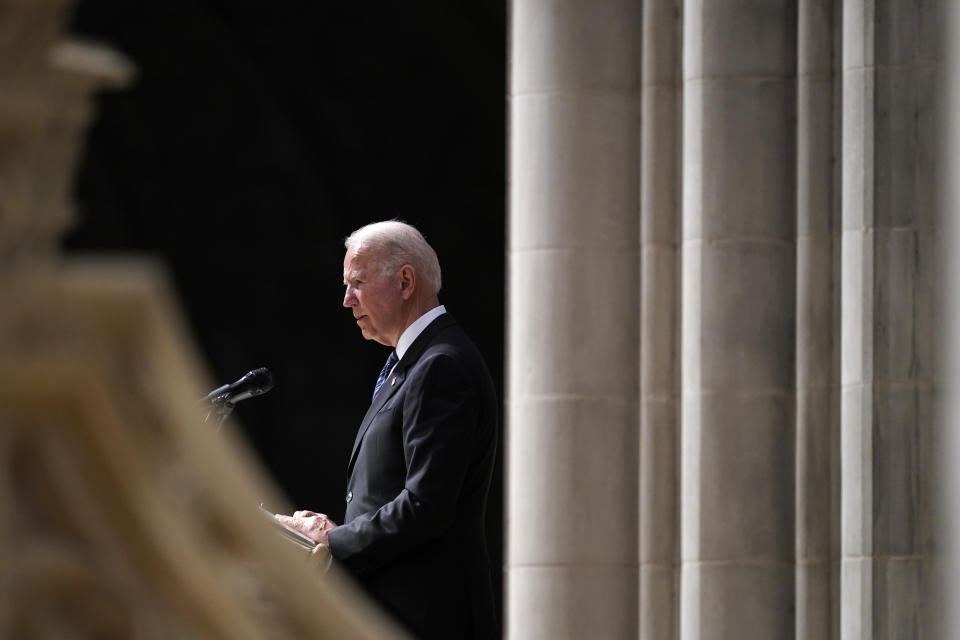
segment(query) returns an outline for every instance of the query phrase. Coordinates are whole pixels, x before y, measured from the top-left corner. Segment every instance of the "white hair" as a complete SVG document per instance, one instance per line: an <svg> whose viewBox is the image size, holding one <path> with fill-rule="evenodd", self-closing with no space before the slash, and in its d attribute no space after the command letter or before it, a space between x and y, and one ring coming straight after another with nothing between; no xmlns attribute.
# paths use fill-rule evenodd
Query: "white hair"
<svg viewBox="0 0 960 640"><path fill-rule="evenodd" d="M392 275L405 264L413 266L417 274L428 286L432 287L434 293L439 293L441 286L441 270L436 253L417 229L410 225L397 220L391 220L369 224L356 230L347 237L344 244L348 250L353 249L359 251L362 245L364 251L373 250L381 257L385 273Z"/></svg>

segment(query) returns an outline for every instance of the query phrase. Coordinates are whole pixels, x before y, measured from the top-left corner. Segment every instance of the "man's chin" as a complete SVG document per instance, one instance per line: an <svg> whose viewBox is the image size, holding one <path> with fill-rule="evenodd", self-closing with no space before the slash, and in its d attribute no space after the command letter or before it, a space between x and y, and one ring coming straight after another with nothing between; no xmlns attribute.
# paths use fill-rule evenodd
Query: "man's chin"
<svg viewBox="0 0 960 640"><path fill-rule="evenodd" d="M361 317L360 319L356 320L356 323L361 332L362 337L367 340L372 339L372 334L369 330L369 327L363 326L368 323L365 322L365 317Z"/></svg>
<svg viewBox="0 0 960 640"><path fill-rule="evenodd" d="M362 334L364 339L374 341L382 345L391 347L394 346L387 339L382 336L370 334L363 332Z"/></svg>
<svg viewBox="0 0 960 640"><path fill-rule="evenodd" d="M382 343L378 336L367 330L361 328L361 333L362 337L366 340L370 340Z"/></svg>
<svg viewBox="0 0 960 640"><path fill-rule="evenodd" d="M371 331L369 328L365 328L362 326L360 326L361 334L364 339L374 341L385 346L394 346L384 337Z"/></svg>

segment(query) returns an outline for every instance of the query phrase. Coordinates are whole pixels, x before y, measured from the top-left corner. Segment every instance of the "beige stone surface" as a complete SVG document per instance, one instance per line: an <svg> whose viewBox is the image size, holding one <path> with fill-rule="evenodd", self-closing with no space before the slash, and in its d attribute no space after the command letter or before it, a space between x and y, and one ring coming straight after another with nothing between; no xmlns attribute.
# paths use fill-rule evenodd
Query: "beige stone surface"
<svg viewBox="0 0 960 640"><path fill-rule="evenodd" d="M837 144L835 106L839 101L835 72L835 23L840 6L828 0L801 0L798 4L797 200L796 215L797 234L796 405L796 602L796 637L800 640L839 638L840 477L839 346L840 235L839 184L834 152Z"/></svg>
<svg viewBox="0 0 960 640"><path fill-rule="evenodd" d="M677 638L679 633L678 602L680 588L679 581L679 572L675 563L671 563L665 566L644 562L640 570L640 590L641 596L639 616L639 638L662 639Z"/></svg>
<svg viewBox="0 0 960 640"><path fill-rule="evenodd" d="M595 3L516 1L511 10L508 278L507 503L507 636L517 638L634 637L637 629L637 486L640 265L639 237L640 1L614 0Z"/></svg>
<svg viewBox="0 0 960 640"><path fill-rule="evenodd" d="M905 557L920 560L933 552L931 535L932 523L929 517L935 507L931 501L933 461L931 447L934 404L934 393L928 385L896 386L876 385L875 390L874 414L872 425L874 442L872 465L873 496L872 513L873 538L872 555L879 557Z"/></svg>
<svg viewBox="0 0 960 640"><path fill-rule="evenodd" d="M512 401L530 396L554 395L637 397L638 290L637 279L639 269L637 249L612 250L590 248L548 250L512 251L510 257L511 280L509 306L513 320L508 329L510 349L508 398Z"/></svg>
<svg viewBox="0 0 960 640"><path fill-rule="evenodd" d="M797 68L800 76L831 76L834 64L835 18L838 14L838 5L832 0L799 0L797 4L797 33L798 47Z"/></svg>
<svg viewBox="0 0 960 640"><path fill-rule="evenodd" d="M532 397L510 402L508 407L511 425L507 447L509 468L523 470L507 488L511 515L508 528L510 566L581 564L610 566L623 564L634 555L637 546L636 528L622 523L637 521L637 482L631 472L635 467L637 444L637 419L635 398L604 399L567 397L545 398ZM599 538L602 544L583 544Z"/></svg>
<svg viewBox="0 0 960 640"><path fill-rule="evenodd" d="M660 247L677 246L680 226L681 164L682 160L679 145L679 138L681 131L681 94L677 85L644 85L642 104L641 181L641 209L642 243L644 247L655 246Z"/></svg>
<svg viewBox="0 0 960 640"><path fill-rule="evenodd" d="M795 147L794 108L796 90L793 82L786 79L747 78L687 78L684 87L685 120L684 125L684 211L698 211L696 215L685 214L683 218L683 236L685 240L698 239L754 237L792 239L795 231L796 158L789 151Z"/></svg>
<svg viewBox="0 0 960 640"><path fill-rule="evenodd" d="M689 277L699 279L700 297L699 317L698 326L684 335L684 358L692 360L691 366L696 369L697 385L693 386L690 378L694 373L684 368L684 393L723 390L786 390L792 387L794 377L796 252L794 243L747 238L713 243L690 241L684 243L684 269L694 271Z"/></svg>
<svg viewBox="0 0 960 640"><path fill-rule="evenodd" d="M654 0L643 3L643 56L641 156L641 248L640 386L639 537L640 580L639 637L671 640L679 634L679 520L680 470L677 464L680 427L680 254L682 150L681 139L682 92L681 88L682 4L679 0Z"/></svg>
<svg viewBox="0 0 960 640"><path fill-rule="evenodd" d="M928 558L862 557L858 558L844 558L841 571L843 606L841 612L842 638L919 638L944 637L934 634L934 613L932 591L934 584Z"/></svg>
<svg viewBox="0 0 960 640"><path fill-rule="evenodd" d="M796 60L795 2L788 0L770 0L760 3L750 3L737 0L688 0L684 4L684 74L687 79L705 77L749 76L782 78L785 72L795 68Z"/></svg>
<svg viewBox="0 0 960 640"><path fill-rule="evenodd" d="M623 133L636 129L638 118L638 99L629 93L537 93L511 97L511 164L517 172L517 178L511 180L509 200L510 210L528 212L511 218L508 242L511 250L568 247L589 247L599 250L635 248L638 240L637 185L638 164L637 138Z"/></svg>
<svg viewBox="0 0 960 640"><path fill-rule="evenodd" d="M873 546L872 508L874 496L872 469L873 443L872 434L869 428L872 411L872 389L863 385L845 385L841 392L841 455L842 553L844 559L870 556Z"/></svg>
<svg viewBox="0 0 960 640"><path fill-rule="evenodd" d="M835 495L835 487L839 486L835 468L839 460L835 450L839 440L835 427L839 426L836 414L837 393L830 387L816 387L797 391L797 466L796 494L797 524L795 545L798 561L830 562L834 553L833 533L839 514L839 494Z"/></svg>
<svg viewBox="0 0 960 640"><path fill-rule="evenodd" d="M873 223L876 227L931 227L934 223L938 190L938 140L942 132L937 120L937 89L940 85L939 70L934 64L925 63L894 67L877 67L872 70L875 107L882 110L873 123L873 142L876 159L873 180L875 204Z"/></svg>
<svg viewBox="0 0 960 640"><path fill-rule="evenodd" d="M680 85L682 54L682 36L683 0L650 0L643 3L642 22L642 82L645 92L652 87L664 87L676 90ZM664 127L662 139L671 139L676 132ZM664 181L657 186L664 188L669 188L678 186ZM674 106L679 113L679 101ZM672 155L676 155L677 150L676 146Z"/></svg>
<svg viewBox="0 0 960 640"><path fill-rule="evenodd" d="M796 374L798 388L827 387L835 384L839 361L834 356L836 346L839 311L835 303L839 290L839 263L835 258L839 249L839 234L832 235L802 236L797 238L797 365Z"/></svg>
<svg viewBox="0 0 960 640"><path fill-rule="evenodd" d="M871 345L874 328L872 321L872 312L874 301L874 287L872 274L868 269L873 262L874 246L872 230L844 229L841 238L842 265L841 270L841 345L841 385L845 390L848 386L860 384L871 379L873 375L873 361ZM845 417L844 424L848 424Z"/></svg>
<svg viewBox="0 0 960 640"><path fill-rule="evenodd" d="M834 578L838 566L826 559L820 559L798 564L796 570L796 638L824 639L835 637L840 627L832 622L832 603L840 598L834 589L840 582Z"/></svg>
<svg viewBox="0 0 960 640"><path fill-rule="evenodd" d="M835 231L836 212L834 205L835 187L833 178L836 167L833 155L835 140L833 133L834 105L835 97L833 92L834 80L828 67L825 71L813 71L797 80L798 102L797 147L797 234L801 237L812 235L829 235Z"/></svg>
<svg viewBox="0 0 960 640"><path fill-rule="evenodd" d="M873 638L873 613L871 608L873 601L873 579L874 565L873 560L867 557L845 556L841 565L841 589L840 596L842 603L840 614L841 638Z"/></svg>
<svg viewBox="0 0 960 640"><path fill-rule="evenodd" d="M683 275L681 501L681 559L680 638L791 638L796 626L795 537L795 392L797 293L796 207L797 203L796 82L797 56L796 7L787 2L748 3L719 1L684 4Z"/></svg>
<svg viewBox="0 0 960 640"><path fill-rule="evenodd" d="M557 638L632 638L636 636L636 595L637 571L635 566L593 566L574 562L568 565L537 567L512 567L508 573L507 586L509 602L505 616L507 637L535 640L551 640Z"/></svg>
<svg viewBox="0 0 960 640"><path fill-rule="evenodd" d="M672 566L676 568L679 559L678 510L680 482L680 470L677 466L679 442L678 426L679 420L679 401L671 398L644 398L641 405L640 472L640 558L642 565Z"/></svg>
<svg viewBox="0 0 960 640"><path fill-rule="evenodd" d="M683 395L683 440L681 452L682 486L682 558L685 565L705 561L766 562L789 563L794 559L793 526L794 497L793 418L793 398L785 394L750 394L713 393Z"/></svg>
<svg viewBox="0 0 960 640"><path fill-rule="evenodd" d="M937 345L931 337L935 335L936 319L934 305L937 252L934 229L877 229L873 235L874 246L873 253L875 274L873 316L876 327L873 333L873 378L877 381L909 381L930 384L937 374Z"/></svg>
<svg viewBox="0 0 960 640"><path fill-rule="evenodd" d="M933 401L938 373L937 311L933 293L937 284L934 210L938 195L938 160L936 151L937 109L935 97L940 32L932 16L941 13L943 5L892 0L869 6L845 19L843 129L844 161L841 362L843 389L841 398L842 432L842 628L846 638L923 638L930 634L928 598L932 585L925 569L935 552L931 521L933 486Z"/></svg>
<svg viewBox="0 0 960 640"><path fill-rule="evenodd" d="M841 38L842 45L841 58L841 64L845 76L847 71L862 68L873 63L876 59L874 26L876 15L876 0L847 0L844 5ZM845 125L854 124L848 120ZM861 120L857 124L864 124Z"/></svg>
<svg viewBox="0 0 960 640"><path fill-rule="evenodd" d="M686 640L704 640L712 638L791 638L794 633L794 569L792 565L772 565L748 562L725 562L721 563L698 563L684 567L681 584L681 602L680 637Z"/></svg>
<svg viewBox="0 0 960 640"><path fill-rule="evenodd" d="M875 581L874 593L875 601L872 613L874 636L882 638L925 638L934 637L931 618L932 608L931 590L933 583L929 574L928 560L914 557L896 557L875 559L874 577Z"/></svg>
<svg viewBox="0 0 960 640"><path fill-rule="evenodd" d="M641 363L641 387L644 397L670 397L676 402L679 384L679 331L680 311L679 304L680 260L678 247L670 245L649 245L642 249L642 268Z"/></svg>
<svg viewBox="0 0 960 640"><path fill-rule="evenodd" d="M586 4L575 0L518 0L512 4L511 27L511 93L513 97L528 92L618 92L633 94L640 79L640 23L635 0L600 0Z"/></svg>

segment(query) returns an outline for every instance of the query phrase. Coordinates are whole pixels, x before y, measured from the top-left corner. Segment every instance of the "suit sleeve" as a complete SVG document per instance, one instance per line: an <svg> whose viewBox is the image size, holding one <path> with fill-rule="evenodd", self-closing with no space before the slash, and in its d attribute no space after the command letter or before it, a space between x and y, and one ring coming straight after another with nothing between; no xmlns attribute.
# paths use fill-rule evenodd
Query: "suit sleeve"
<svg viewBox="0 0 960 640"><path fill-rule="evenodd" d="M367 574L426 540L437 537L449 527L455 518L458 500L475 445L480 403L478 391L471 377L460 362L449 354L440 354L424 359L410 372L405 382L409 386L404 396L402 433L406 472L404 488L397 497L374 512L362 515L330 531L329 542L332 554L359 575Z"/></svg>

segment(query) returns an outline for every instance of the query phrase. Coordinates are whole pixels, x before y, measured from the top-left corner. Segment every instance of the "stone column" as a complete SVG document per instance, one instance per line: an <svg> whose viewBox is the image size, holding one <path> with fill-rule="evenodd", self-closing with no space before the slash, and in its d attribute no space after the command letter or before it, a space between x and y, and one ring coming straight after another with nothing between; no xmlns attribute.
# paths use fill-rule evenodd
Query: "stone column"
<svg viewBox="0 0 960 640"><path fill-rule="evenodd" d="M679 248L680 216L681 0L646 0L643 8L643 55L641 191L641 324L640 475L639 485L640 499L640 638L651 640L673 640L678 634L679 542L678 502L679 480L678 451L679 437L679 375L680 273Z"/></svg>
<svg viewBox="0 0 960 640"><path fill-rule="evenodd" d="M640 1L515 0L512 5L508 275L507 509L506 632L513 638L632 638L637 633L637 505L639 278L639 207L638 198Z"/></svg>
<svg viewBox="0 0 960 640"><path fill-rule="evenodd" d="M960 493L954 489L960 485L960 431L956 427L960 422L960 295L960 224L960 182L956 178L960 173L960 38L960 5L951 2L946 11L945 70L946 109L943 120L944 136L939 155L944 165L939 184L944 193L940 206L941 239L938 257L943 276L938 288L939 298L943 301L944 335L940 336L942 351L941 361L942 385L939 395L937 427L943 434L943 446L939 449L936 461L938 468L937 507L943 518L936 524L938 539L944 541L940 551L944 557L938 584L936 637L952 638L960 637L960 608L955 605L955 595L960 592Z"/></svg>
<svg viewBox="0 0 960 640"><path fill-rule="evenodd" d="M908 639L929 637L927 613L930 595L929 560L932 549L930 523L932 408L935 379L935 311L933 303L935 252L936 153L939 131L934 121L939 22L944 16L941 3L906 0L852 0L844 3L843 50L842 319L841 339L842 417L842 638Z"/></svg>
<svg viewBox="0 0 960 640"><path fill-rule="evenodd" d="M689 0L684 8L684 149L682 313L681 563L680 636L685 639L732 638L751 640L792 637L795 633L794 542L796 251L796 3L788 0L746 3L732 0Z"/></svg>
<svg viewBox="0 0 960 640"><path fill-rule="evenodd" d="M800 0L798 5L797 270L797 421L796 536L797 640L824 640L837 637L839 617L835 610L839 592L839 557L835 547L839 539L839 393L839 359L835 341L839 342L839 206L834 205L834 94L833 53L835 3L831 0Z"/></svg>

